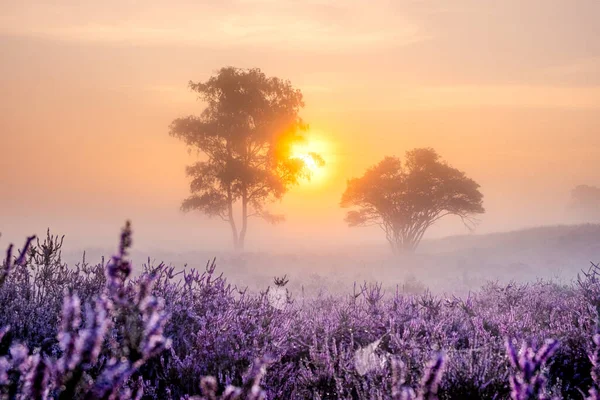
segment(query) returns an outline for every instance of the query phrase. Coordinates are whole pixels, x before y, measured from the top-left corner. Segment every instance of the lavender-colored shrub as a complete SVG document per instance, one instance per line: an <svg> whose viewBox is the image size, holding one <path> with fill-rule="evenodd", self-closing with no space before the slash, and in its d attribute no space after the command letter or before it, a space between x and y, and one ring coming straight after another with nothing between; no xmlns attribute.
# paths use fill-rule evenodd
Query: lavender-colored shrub
<svg viewBox="0 0 600 400"><path fill-rule="evenodd" d="M287 287L287 277L275 278L273 286L257 293L230 285L225 277L216 273L215 259L202 271L146 263L136 277L127 255L131 242L131 229L128 224L122 232L118 253L107 262L91 265L84 260L71 268L63 263L60 254L63 238L48 234L42 242L30 237L19 253L10 247L0 269L0 398L19 399L31 398L150 399L536 399L553 398L598 399L600 344L598 317L600 309L600 278L595 264L571 286L541 281L526 285L514 283L504 286L490 283L465 298L436 296L428 291L410 295L400 289L386 294L379 283L358 285L346 296L321 295L297 301ZM517 342L526 343L518 351L513 344ZM539 349L532 345L550 340Z"/></svg>
<svg viewBox="0 0 600 400"><path fill-rule="evenodd" d="M122 233L119 251L106 266L105 286L95 297L94 305L85 302L85 314L81 314L81 301L75 290L84 289L82 293L89 294L89 279L100 280L86 271L70 270L60 262L60 248L63 241L49 235L44 243L30 247L33 238L29 238L14 264L10 247L3 265L2 298L12 301L13 308L2 314L2 342L10 340L11 325L4 325L7 319L17 325L22 336L14 336L7 353L0 358L0 394L10 399L82 398L91 399L120 399L141 398L143 387L131 380L132 375L148 360L170 347L170 340L162 335L167 316L162 311L162 301L151 295L152 275L144 274L135 281L126 282L132 268L126 258L131 241L131 230L128 223ZM61 314L50 307L43 314L29 308L32 303L43 309L45 298L51 307L57 302L61 291L66 291ZM40 325L60 316L61 321L58 331ZM49 336L41 339L42 346L30 350L29 346L40 341L40 331L30 331L31 327L40 329ZM57 284L57 276L65 279L66 286Z"/></svg>

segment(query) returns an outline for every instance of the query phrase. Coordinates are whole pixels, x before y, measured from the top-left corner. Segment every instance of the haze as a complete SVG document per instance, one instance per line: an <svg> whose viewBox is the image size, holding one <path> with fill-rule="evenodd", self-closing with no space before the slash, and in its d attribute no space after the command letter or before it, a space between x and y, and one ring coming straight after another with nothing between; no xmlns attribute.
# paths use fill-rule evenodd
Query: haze
<svg viewBox="0 0 600 400"><path fill-rule="evenodd" d="M476 230L476 234L574 222L566 211L571 189L579 184L600 185L600 3L594 0L567 1L424 1L230 0L215 2L161 1L1 1L0 6L0 144L0 219L1 243L21 242L25 235L44 232L46 228L66 236L71 249L114 246L124 219L132 219L137 250L219 251L231 248L227 225L196 213L182 214L178 209L189 188L183 168L197 158L167 132L169 123L177 117L201 112L203 105L187 87L188 80L204 81L222 66L259 67L268 75L290 80L306 97L302 117L310 124L309 138L323 142L324 176L296 187L273 208L286 214L286 223L275 226L253 221L246 246L253 251L340 248L353 244L374 245L383 241L378 229L349 229L338 204L348 179L359 175L387 154L400 156L413 147L434 147L443 158L481 184L486 210ZM459 221L451 218L429 230L428 238L468 233Z"/></svg>

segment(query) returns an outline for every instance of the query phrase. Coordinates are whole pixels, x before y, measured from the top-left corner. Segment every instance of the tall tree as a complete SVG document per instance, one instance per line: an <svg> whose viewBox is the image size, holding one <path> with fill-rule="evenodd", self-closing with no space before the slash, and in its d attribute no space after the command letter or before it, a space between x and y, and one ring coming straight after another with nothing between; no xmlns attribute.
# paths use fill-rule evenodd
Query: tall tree
<svg viewBox="0 0 600 400"><path fill-rule="evenodd" d="M472 228L474 223L473 215L484 213L483 196L479 190L479 185L460 171L443 162L432 148L421 148L406 152L404 166L399 158L387 157L375 166L368 169L362 177L349 180L340 205L345 208L356 208L347 213L346 222L351 226L365 226L376 225L382 229L394 253L412 251L416 249L427 229L443 217L449 215L459 216L467 227Z"/></svg>
<svg viewBox="0 0 600 400"><path fill-rule="evenodd" d="M190 88L207 105L199 116L191 116L175 119L170 126L170 135L184 141L189 147L204 155L205 159L187 167L186 172L191 179L190 186L191 195L182 202L181 209L187 211L198 210L212 217L219 217L230 225L235 249L243 249L248 229L248 220L252 217L260 217L272 223L280 222L284 216L272 214L265 209L267 203L283 196L291 186L297 184L299 179L311 175L303 159L291 157L292 146L305 140L302 134L308 127L299 116L299 111L304 105L302 94L288 82L275 77L268 77L258 69L240 69L226 66L205 82L189 83ZM316 154L310 154L317 163L323 164L322 158Z"/></svg>
<svg viewBox="0 0 600 400"><path fill-rule="evenodd" d="M587 185L577 185L571 192L571 196L570 209L579 220L587 222L595 222L600 220L600 188L598 187Z"/></svg>

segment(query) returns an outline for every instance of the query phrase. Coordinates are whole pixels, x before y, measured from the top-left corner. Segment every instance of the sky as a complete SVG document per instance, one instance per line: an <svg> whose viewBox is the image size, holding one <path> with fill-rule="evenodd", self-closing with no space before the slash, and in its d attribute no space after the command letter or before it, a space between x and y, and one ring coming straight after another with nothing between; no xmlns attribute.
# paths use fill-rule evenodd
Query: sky
<svg viewBox="0 0 600 400"><path fill-rule="evenodd" d="M131 0L85 1L0 0L0 233L0 246L46 230L66 235L72 246L109 246L116 242L118 232L126 218L132 219L136 243L141 249L227 249L230 245L229 228L220 221L178 211L180 203L189 191L184 166L195 161L183 144L168 135L168 126L174 118L202 112L202 105L187 87L188 81L205 81L221 67L260 68L268 75L288 79L303 92L306 105L301 115L310 125L309 138L323 144L326 166L321 179L302 183L271 208L286 214L286 223L275 226L253 221L247 247L259 250L382 242L384 238L376 229L347 228L339 202L347 181L388 155L400 156L414 147L434 147L444 159L480 183L486 210L475 232L482 233L569 222L565 209L571 189L579 184L600 185L600 15L600 2L593 0L566 1L396 0L309 0L135 1ZM429 237L468 233L459 221L450 219L430 229Z"/></svg>

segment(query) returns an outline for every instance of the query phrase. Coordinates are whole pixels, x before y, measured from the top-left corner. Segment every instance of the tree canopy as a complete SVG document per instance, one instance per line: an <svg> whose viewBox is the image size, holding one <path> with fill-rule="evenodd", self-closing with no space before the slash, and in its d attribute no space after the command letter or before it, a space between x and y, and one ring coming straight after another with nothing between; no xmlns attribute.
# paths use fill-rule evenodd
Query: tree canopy
<svg viewBox="0 0 600 400"><path fill-rule="evenodd" d="M467 227L474 228L474 215L484 213L482 194L477 183L462 172L442 161L436 151L430 148L418 148L406 153L404 164L398 157L386 157L376 165L368 169L362 177L349 180L340 204L342 208L354 208L347 213L346 222L351 226L379 226L383 231L394 253L414 251L428 228L446 215L458 215Z"/></svg>
<svg viewBox="0 0 600 400"><path fill-rule="evenodd" d="M201 114L175 119L170 126L170 135L184 141L189 147L205 155L205 159L187 167L186 172L190 179L190 196L183 201L181 207L183 211L199 210L207 215L220 218L229 223L233 237L234 247L240 249L244 247L249 217L259 217L274 223L282 220L284 216L271 214L265 207L268 202L279 199L302 177L311 175L303 160L291 157L292 146L305 140L302 133L308 128L298 113L304 105L302 93L288 82L275 77L268 77L259 69L244 69L225 67L205 82L190 82L189 86L206 105ZM234 207L238 202L241 206L241 218L236 218ZM321 165L324 160L314 152L311 156Z"/></svg>

